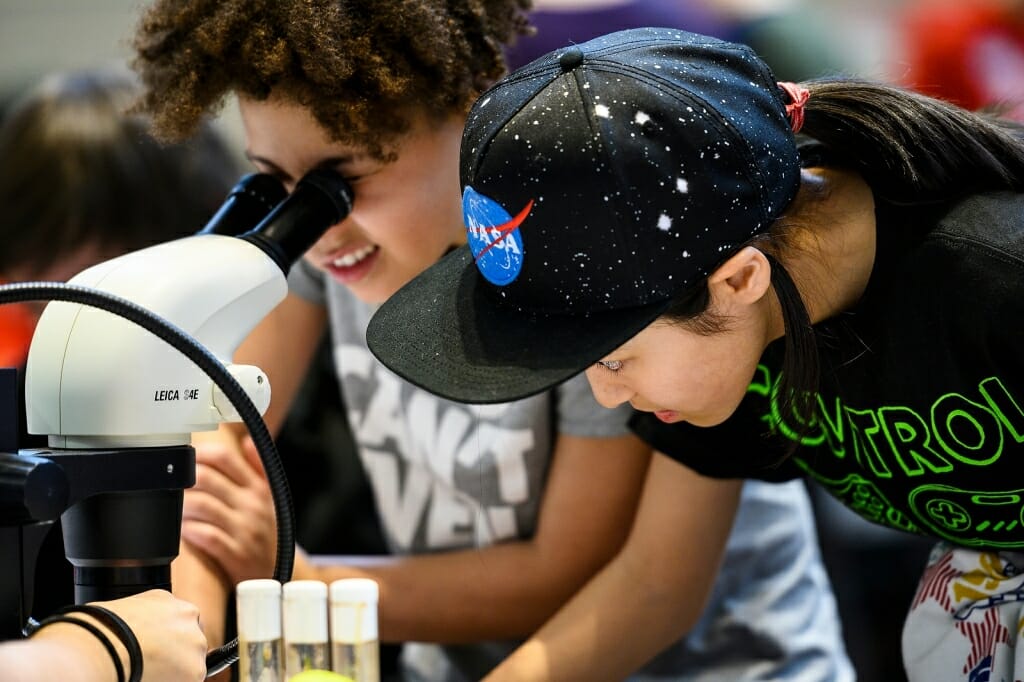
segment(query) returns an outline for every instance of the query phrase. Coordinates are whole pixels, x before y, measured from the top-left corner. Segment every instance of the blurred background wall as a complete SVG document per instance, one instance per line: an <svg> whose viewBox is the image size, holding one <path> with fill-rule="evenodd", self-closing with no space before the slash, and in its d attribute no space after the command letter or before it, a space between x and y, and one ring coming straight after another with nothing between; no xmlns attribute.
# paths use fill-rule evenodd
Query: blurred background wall
<svg viewBox="0 0 1024 682"><path fill-rule="evenodd" d="M143 0L0 0L0 114L8 102L41 76L52 71L86 67L126 60L130 54L130 36L144 4ZM887 78L899 72L897 39L892 19L904 4L915 0L817 0L811 3L800 0L662 0L667 3L685 4L696 1L719 6L724 11L746 16L784 14L802 16L814 30L805 39L812 43L827 42L845 66L859 75ZM233 140L241 140L231 107L225 109L224 124ZM590 0L555 0L555 4L584 3Z"/></svg>
<svg viewBox="0 0 1024 682"><path fill-rule="evenodd" d="M35 78L49 71L102 63L125 58L129 52L127 41L136 17L136 8L140 3L134 0L0 0L0 92L7 94L22 88Z"/></svg>
<svg viewBox="0 0 1024 682"><path fill-rule="evenodd" d="M144 3L140 0L0 0L0 115L11 101L46 73L126 62L131 53L130 38ZM229 105L221 123L232 142L240 143L241 137L238 123Z"/></svg>
<svg viewBox="0 0 1024 682"><path fill-rule="evenodd" d="M82 66L125 58L129 52L127 41L142 3L137 0L0 0L0 96L6 98L36 77L51 70ZM861 63L865 69L878 69L881 74L888 69L886 62L892 44L890 14L907 0L820 0L803 7L804 11L834 19L835 34L829 38L855 61ZM727 0L720 4L739 6L747 12L782 3L777 0ZM685 3L691 0L664 0Z"/></svg>

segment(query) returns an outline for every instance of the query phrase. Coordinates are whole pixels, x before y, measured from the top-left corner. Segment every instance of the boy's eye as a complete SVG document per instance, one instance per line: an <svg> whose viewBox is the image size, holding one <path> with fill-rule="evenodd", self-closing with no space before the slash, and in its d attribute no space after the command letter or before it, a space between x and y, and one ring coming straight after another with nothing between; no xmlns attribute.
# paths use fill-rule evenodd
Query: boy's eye
<svg viewBox="0 0 1024 682"><path fill-rule="evenodd" d="M604 361L599 361L595 363L613 372L617 372L621 369L623 364L622 361L616 360L606 360Z"/></svg>

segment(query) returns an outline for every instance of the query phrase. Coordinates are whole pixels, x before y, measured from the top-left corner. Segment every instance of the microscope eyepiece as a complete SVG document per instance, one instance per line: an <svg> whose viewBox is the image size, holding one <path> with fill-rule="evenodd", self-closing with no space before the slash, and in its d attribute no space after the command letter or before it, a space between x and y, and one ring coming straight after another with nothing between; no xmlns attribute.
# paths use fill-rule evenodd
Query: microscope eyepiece
<svg viewBox="0 0 1024 682"><path fill-rule="evenodd" d="M326 169L314 169L301 178L290 195L274 208L255 228L241 236L266 252L286 274L290 268L319 238L329 228L345 219L352 209L353 193L347 181L337 172Z"/></svg>
<svg viewBox="0 0 1024 682"><path fill-rule="evenodd" d="M232 236L238 236L252 229L269 214L271 210L287 197L287 192L282 183L271 175L263 173L253 173L243 177L232 189L219 209L198 234L218 234Z"/></svg>

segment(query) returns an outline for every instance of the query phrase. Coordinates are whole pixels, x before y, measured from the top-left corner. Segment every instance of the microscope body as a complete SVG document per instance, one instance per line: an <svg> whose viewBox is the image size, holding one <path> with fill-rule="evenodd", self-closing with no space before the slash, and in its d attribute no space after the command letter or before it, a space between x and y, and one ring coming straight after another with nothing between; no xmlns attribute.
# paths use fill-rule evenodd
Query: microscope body
<svg viewBox="0 0 1024 682"><path fill-rule="evenodd" d="M234 408L213 381L192 362L161 339L128 320L104 310L56 300L47 306L39 320L26 364L25 389L28 432L48 435L48 447L19 453L57 463L67 478L67 507L61 514L66 559L73 565L76 603L117 598L153 588L170 589L170 564L179 551L183 490L195 483L195 458L190 442L192 432L216 429L221 422L239 420ZM196 340L225 365L262 415L270 401L270 383L257 367L231 365L229 360L242 339L288 292L284 272L256 245L232 236L207 234L184 238L120 256L82 271L68 283L119 296L165 319Z"/></svg>
<svg viewBox="0 0 1024 682"><path fill-rule="evenodd" d="M160 339L131 322L103 310L62 302L51 302L43 312L33 339L26 369L26 407L29 432L48 435L50 447L75 448L141 447L189 444L191 432L214 430L223 421L238 420L233 408L210 379L188 359ZM230 358L244 337L288 293L285 275L257 246L235 237L211 234L188 237L117 257L83 271L69 282L119 295L168 320L200 342L230 370L262 414L270 403L270 384L258 367L230 365Z"/></svg>

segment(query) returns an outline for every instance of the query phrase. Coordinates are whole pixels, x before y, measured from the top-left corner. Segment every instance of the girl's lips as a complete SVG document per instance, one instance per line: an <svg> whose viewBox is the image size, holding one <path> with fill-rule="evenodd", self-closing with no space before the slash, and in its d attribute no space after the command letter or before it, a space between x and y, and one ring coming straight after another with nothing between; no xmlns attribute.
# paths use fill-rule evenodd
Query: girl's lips
<svg viewBox="0 0 1024 682"><path fill-rule="evenodd" d="M679 416L678 412L670 410L660 410L653 413L661 421L667 423L673 423L679 420Z"/></svg>
<svg viewBox="0 0 1024 682"><path fill-rule="evenodd" d="M358 250L342 256L336 256L325 264L325 268L335 280L344 285L351 285L365 278L375 264L379 256L379 248L373 247L372 251L358 259L350 257L354 254L358 254L363 250Z"/></svg>

